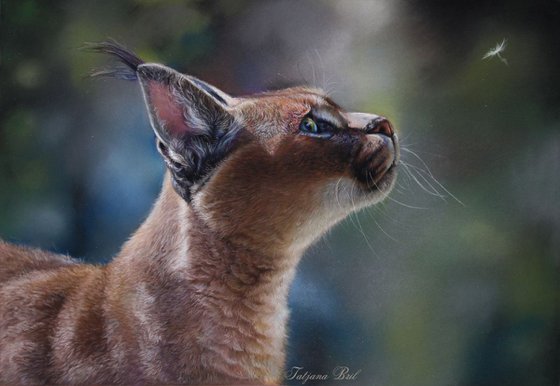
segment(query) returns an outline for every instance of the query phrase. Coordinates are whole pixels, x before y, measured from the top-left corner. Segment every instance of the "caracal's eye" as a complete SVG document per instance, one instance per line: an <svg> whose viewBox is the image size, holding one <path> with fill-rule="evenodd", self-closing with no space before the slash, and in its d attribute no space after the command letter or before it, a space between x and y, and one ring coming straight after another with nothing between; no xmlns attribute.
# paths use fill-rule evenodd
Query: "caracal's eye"
<svg viewBox="0 0 560 386"><path fill-rule="evenodd" d="M314 134L319 134L319 129L317 124L313 119L309 117L306 117L301 121L299 129L303 132Z"/></svg>

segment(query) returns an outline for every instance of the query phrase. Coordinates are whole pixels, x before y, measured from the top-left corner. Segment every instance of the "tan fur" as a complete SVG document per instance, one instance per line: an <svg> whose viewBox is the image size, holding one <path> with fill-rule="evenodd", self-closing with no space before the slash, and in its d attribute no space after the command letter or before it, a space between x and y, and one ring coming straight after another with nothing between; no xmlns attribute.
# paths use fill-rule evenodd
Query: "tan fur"
<svg viewBox="0 0 560 386"><path fill-rule="evenodd" d="M229 110L244 129L240 146L223 160L203 187L187 202L176 193L167 174L159 197L150 215L108 266L84 265L62 256L0 242L0 383L276 383L282 380L285 353L288 291L298 262L306 247L353 210L380 200L393 186L398 149L387 147L378 135L366 135L358 131L374 117L344 113L317 90L298 88L246 98L231 99ZM348 143L316 139L297 134L299 122L311 108L327 107L338 120L350 122ZM351 165L376 153L370 162L373 170L382 164L383 170L375 173L376 189L356 180Z"/></svg>

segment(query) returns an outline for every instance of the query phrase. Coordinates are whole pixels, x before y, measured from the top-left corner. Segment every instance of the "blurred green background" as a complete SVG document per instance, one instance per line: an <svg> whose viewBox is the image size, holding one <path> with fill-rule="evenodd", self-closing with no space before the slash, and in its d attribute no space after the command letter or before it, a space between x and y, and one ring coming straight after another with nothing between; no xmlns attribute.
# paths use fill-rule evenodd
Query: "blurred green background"
<svg viewBox="0 0 560 386"><path fill-rule="evenodd" d="M94 81L85 77L91 69L108 63L106 59L78 50L84 42L116 38L150 61L157 61L197 76L237 95L295 83L306 83L325 88L337 102L351 110L386 114L398 126L408 170L402 167L397 188L385 203L352 216L307 252L292 288L288 368L296 365L318 375L344 364L359 373L355 385L559 385L560 357L559 269L560 257L560 1L503 0L462 2L429 1L167 1L5 0L0 3L0 237L80 257L92 262L107 262L146 215L159 190L163 172L137 84L113 80ZM505 38L508 44L501 59L481 57Z"/></svg>

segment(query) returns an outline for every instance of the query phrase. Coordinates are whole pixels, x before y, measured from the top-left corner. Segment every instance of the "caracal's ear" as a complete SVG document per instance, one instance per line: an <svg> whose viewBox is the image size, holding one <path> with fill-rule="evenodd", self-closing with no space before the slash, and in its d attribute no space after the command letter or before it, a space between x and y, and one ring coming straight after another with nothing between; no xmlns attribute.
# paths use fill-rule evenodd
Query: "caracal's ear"
<svg viewBox="0 0 560 386"><path fill-rule="evenodd" d="M137 72L142 87L152 126L157 136L163 143L172 146L174 141L186 139L195 136L216 136L222 131L228 129L233 117L227 112L225 100L206 84L178 72L163 65L149 63L138 65Z"/></svg>
<svg viewBox="0 0 560 386"><path fill-rule="evenodd" d="M192 194L205 180L214 168L232 148L238 128L229 110L232 98L222 91L194 77L182 74L164 65L149 63L145 63L134 54L115 42L111 41L87 46L90 50L112 54L118 58L127 67L95 72L94 76L107 75L129 80L136 79L140 81L151 123L157 138L157 146L174 178L174 186L180 195L189 201Z"/></svg>

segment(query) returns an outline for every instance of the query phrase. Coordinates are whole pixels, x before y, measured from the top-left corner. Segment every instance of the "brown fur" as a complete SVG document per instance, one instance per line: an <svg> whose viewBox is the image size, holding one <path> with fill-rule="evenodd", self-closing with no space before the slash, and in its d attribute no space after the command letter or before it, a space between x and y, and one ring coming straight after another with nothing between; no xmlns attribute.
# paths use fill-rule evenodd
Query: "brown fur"
<svg viewBox="0 0 560 386"><path fill-rule="evenodd" d="M378 201L389 192L394 180L399 147L389 125L366 132L367 126L376 116L345 113L318 90L296 88L244 98L231 98L226 109L240 129L235 146L219 163L205 181L182 197L173 173L167 173L161 193L149 217L125 244L116 258L106 266L84 265L66 257L0 242L0 383L276 383L282 380L286 337L287 295L298 261L307 246L353 210ZM330 116L342 127L331 139L314 138L297 132L301 120L312 108ZM164 146L160 150L165 157L179 157ZM394 137L392 146L379 133ZM163 112L173 114L176 106ZM159 97L166 90L158 86Z"/></svg>

